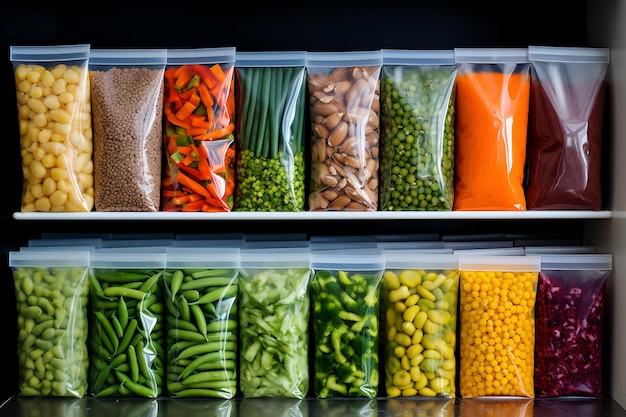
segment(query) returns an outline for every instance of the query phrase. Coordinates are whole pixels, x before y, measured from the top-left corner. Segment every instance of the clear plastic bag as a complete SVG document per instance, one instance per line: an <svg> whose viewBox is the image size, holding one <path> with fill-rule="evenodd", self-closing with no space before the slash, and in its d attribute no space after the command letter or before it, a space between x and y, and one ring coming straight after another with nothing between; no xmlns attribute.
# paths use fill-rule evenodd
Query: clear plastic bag
<svg viewBox="0 0 626 417"><path fill-rule="evenodd" d="M307 52L307 77L311 131L311 152L310 185L308 203L309 211L378 211L379 132L380 118L380 74L382 66L382 51L348 52Z"/></svg>
<svg viewBox="0 0 626 417"><path fill-rule="evenodd" d="M454 195L454 156L456 77L457 72L453 51L389 50L383 51L383 64L381 78L381 111L380 210L425 210L452 211Z"/></svg>
<svg viewBox="0 0 626 417"><path fill-rule="evenodd" d="M460 309L459 389L461 396L465 398L488 396L509 396L534 398L535 307L538 275L540 267L540 256L521 256L485 255L481 256L459 255L460 284L459 311Z"/></svg>
<svg viewBox="0 0 626 417"><path fill-rule="evenodd" d="M609 64L609 48L592 48L529 46L529 56L531 67L531 86L527 160L528 171L526 196L528 208L539 210L600 210L602 206L601 166L602 158L602 131L604 115L606 75Z"/></svg>
<svg viewBox="0 0 626 417"><path fill-rule="evenodd" d="M535 370L535 390L537 397L578 396L599 397L603 396L603 339L605 292L609 274L612 269L612 256L608 254L578 254L541 255L542 264L538 282L536 313Z"/></svg>
<svg viewBox="0 0 626 417"><path fill-rule="evenodd" d="M95 397L133 397L156 398L163 393L165 382L164 334L165 330L164 320L163 277L166 257L164 252L158 253L122 252L104 252L94 251L90 257L89 275L91 315L89 323L89 344L90 354L89 390Z"/></svg>
<svg viewBox="0 0 626 417"><path fill-rule="evenodd" d="M384 268L384 258L381 250L364 248L357 250L323 250L311 252L311 265L315 274L310 287L313 309L313 382L314 395L318 398L349 397L375 398L378 393L379 383L379 362L378 358L379 338L380 284Z"/></svg>
<svg viewBox="0 0 626 417"><path fill-rule="evenodd" d="M237 163L237 187L235 203L237 211L303 211L305 207L305 175L304 128L306 97L306 52L285 51L281 52L237 52L236 70L239 95L237 100L239 153Z"/></svg>
<svg viewBox="0 0 626 417"><path fill-rule="evenodd" d="M457 306L459 281L458 256L450 254L433 254L427 255L411 250L385 250L385 270L382 280L381 299L386 337L384 345L385 365L385 385L387 397L437 397L455 398L456 394L456 374Z"/></svg>
<svg viewBox="0 0 626 417"><path fill-rule="evenodd" d="M263 249L245 249L241 251L240 302L241 351L240 356L240 387L243 397L248 398L270 397L304 399L309 389L309 327L310 305L309 285L312 273L309 264L309 247L283 247Z"/></svg>
<svg viewBox="0 0 626 417"><path fill-rule="evenodd" d="M168 248L166 252L166 266L164 281L167 332L165 337L167 376L167 395L173 398L186 398L190 397L231 399L236 395L238 378L237 365L237 347L239 330L238 311L238 279L240 263L239 248L187 248Z"/></svg>
<svg viewBox="0 0 626 417"><path fill-rule="evenodd" d="M528 54L527 48L455 48L455 57L458 67L456 103L455 195L453 210L526 210L523 179L525 167L530 85Z"/></svg>
<svg viewBox="0 0 626 417"><path fill-rule="evenodd" d="M162 184L162 211L204 212L215 211L229 211L233 208L235 184L235 164L234 81L233 72L235 57L235 47L220 48L168 49L166 70L164 76L164 151L165 155L164 176Z"/></svg>
<svg viewBox="0 0 626 417"><path fill-rule="evenodd" d="M106 212L126 211L133 212L157 212L160 208L162 161L162 135L163 83L166 60L166 49L92 49L90 53L89 68L90 73L94 139L95 211Z"/></svg>
<svg viewBox="0 0 626 417"><path fill-rule="evenodd" d="M61 251L43 250L35 250L26 252L9 252L9 265L12 269L16 295L18 333L17 348L19 364L18 369L18 387L20 396L48 396L81 398L87 391L89 362L87 338L88 332L88 297L89 283L88 278L89 252L68 250Z"/></svg>
<svg viewBox="0 0 626 417"><path fill-rule="evenodd" d="M57 46L11 46L10 56L14 69L18 113L23 179L23 186L21 212L90 212L94 206L94 185L93 142L90 85L88 66L90 45L61 45Z"/></svg>

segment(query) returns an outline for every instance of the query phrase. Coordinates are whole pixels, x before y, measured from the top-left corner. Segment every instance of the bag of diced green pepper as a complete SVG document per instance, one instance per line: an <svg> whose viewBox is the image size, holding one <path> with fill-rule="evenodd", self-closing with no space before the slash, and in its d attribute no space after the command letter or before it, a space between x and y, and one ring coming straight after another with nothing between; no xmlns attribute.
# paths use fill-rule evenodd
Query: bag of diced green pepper
<svg viewBox="0 0 626 417"><path fill-rule="evenodd" d="M342 250L317 250L311 252L311 266L314 272L311 288L313 315L314 377L313 381L314 393L317 398L348 397L360 397L375 398L378 392L379 374L378 347L379 343L379 288L384 268L384 258L381 249L362 248Z"/></svg>
<svg viewBox="0 0 626 417"><path fill-rule="evenodd" d="M32 250L23 252L9 252L9 265L12 269L14 279L17 308L18 340L17 346L19 363L19 395L24 396L39 396L82 397L87 391L89 361L87 347L88 323L87 311L88 301L88 281L89 251L72 251Z"/></svg>

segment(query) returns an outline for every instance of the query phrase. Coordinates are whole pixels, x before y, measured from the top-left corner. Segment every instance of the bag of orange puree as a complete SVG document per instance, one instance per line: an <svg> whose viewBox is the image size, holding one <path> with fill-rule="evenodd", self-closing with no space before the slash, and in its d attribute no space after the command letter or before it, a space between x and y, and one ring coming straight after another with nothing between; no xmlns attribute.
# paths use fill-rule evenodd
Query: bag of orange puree
<svg viewBox="0 0 626 417"><path fill-rule="evenodd" d="M458 66L456 106L455 195L453 210L526 210L523 180L525 165L530 85L530 67L527 48L455 48L455 60Z"/></svg>

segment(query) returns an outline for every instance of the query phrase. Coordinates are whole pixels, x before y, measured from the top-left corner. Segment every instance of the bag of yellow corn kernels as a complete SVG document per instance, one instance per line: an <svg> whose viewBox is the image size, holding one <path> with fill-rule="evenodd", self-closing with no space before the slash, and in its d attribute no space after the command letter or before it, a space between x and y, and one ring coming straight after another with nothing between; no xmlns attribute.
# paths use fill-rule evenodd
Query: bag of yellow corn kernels
<svg viewBox="0 0 626 417"><path fill-rule="evenodd" d="M385 257L385 271L383 275L381 292L382 314L386 337L382 341L385 361L385 385L387 397L409 396L440 397L454 398L456 391L456 334L458 287L459 283L458 256L451 254L424 254L417 250L390 249L383 252Z"/></svg>
<svg viewBox="0 0 626 417"><path fill-rule="evenodd" d="M541 264L541 257L528 255L520 256L503 256L499 255L467 256L461 255L459 259L460 281L459 291L460 347L459 390L462 397L501 396L510 396L534 398L534 353L535 331L535 306L538 276Z"/></svg>
<svg viewBox="0 0 626 417"><path fill-rule="evenodd" d="M20 138L23 179L23 189L21 207L21 212L90 212L94 206L93 156L93 143L91 117L90 83L87 68L91 45L59 45L55 46L11 46L10 56L14 69Z"/></svg>

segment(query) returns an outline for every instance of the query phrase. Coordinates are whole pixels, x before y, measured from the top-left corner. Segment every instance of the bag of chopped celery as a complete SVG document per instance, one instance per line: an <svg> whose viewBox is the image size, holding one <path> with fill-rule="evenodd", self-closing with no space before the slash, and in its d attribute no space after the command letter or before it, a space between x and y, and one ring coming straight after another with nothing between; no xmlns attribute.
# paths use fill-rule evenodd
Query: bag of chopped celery
<svg viewBox="0 0 626 417"><path fill-rule="evenodd" d="M166 251L166 266L164 277L167 334L165 339L167 375L166 382L168 395L173 398L204 397L231 399L236 395L238 376L237 369L238 313L238 277L240 265L240 252L238 247L223 248L191 247L168 247Z"/></svg>
<svg viewBox="0 0 626 417"><path fill-rule="evenodd" d="M382 281L381 298L386 338L383 347L385 359L385 385L387 397L411 396L442 397L454 398L456 390L456 342L457 306L459 281L458 256L450 254L422 254L414 250L384 250L385 270Z"/></svg>
<svg viewBox="0 0 626 417"><path fill-rule="evenodd" d="M375 398L378 392L379 382L379 362L378 358L379 336L379 290L381 278L384 271L384 258L381 249L362 248L344 251L340 250L317 250L311 252L311 266L314 272L314 277L311 284L311 293L313 308L313 344L315 349L313 362L314 376L313 383L314 393L317 398L350 397Z"/></svg>
<svg viewBox="0 0 626 417"><path fill-rule="evenodd" d="M76 212L90 212L94 206L94 180L92 120L88 66L90 45L59 45L55 46L11 46L9 59L13 62L18 110L23 179L23 186L21 212L48 212L53 211Z"/></svg>
<svg viewBox="0 0 626 417"><path fill-rule="evenodd" d="M163 112L165 161L162 185L162 211L207 212L232 210L235 185L234 88L233 72L235 57L235 47L218 48L168 49L166 70L164 76Z"/></svg>
<svg viewBox="0 0 626 417"><path fill-rule="evenodd" d="M240 298L240 389L244 398L274 397L303 399L307 394L309 387L309 314L310 306L309 285L311 276L309 247L305 247L241 249Z"/></svg>
<svg viewBox="0 0 626 417"><path fill-rule="evenodd" d="M603 341L605 294L609 274L612 269L612 256L608 254L578 254L557 254L541 255L541 269L538 282L536 312L535 371L535 392L538 397L575 396L602 397Z"/></svg>
<svg viewBox="0 0 626 417"><path fill-rule="evenodd" d="M535 304L538 274L540 267L540 257L528 255L519 256L489 255L480 256L468 255L459 255L460 283L460 345L459 390L462 397L467 398L483 396L503 396L534 397Z"/></svg>
<svg viewBox="0 0 626 417"><path fill-rule="evenodd" d="M307 82L309 94L309 104L311 140L311 160L308 205L310 211L376 211L378 207L378 190L380 102L380 75L382 64L382 50L375 51L307 52Z"/></svg>
<svg viewBox="0 0 626 417"><path fill-rule="evenodd" d="M287 51L265 52L236 52L236 77L239 94L237 109L239 154L237 156L237 188L235 202L236 209L240 211L303 211L305 206L305 176L304 139L306 51Z"/></svg>
<svg viewBox="0 0 626 417"><path fill-rule="evenodd" d="M380 208L387 211L412 210L429 210L452 211L454 192L454 141L456 77L457 73L453 50L428 51L422 50L394 50L384 49L381 79L381 119L380 144L381 148L380 171Z"/></svg>
<svg viewBox="0 0 626 417"><path fill-rule="evenodd" d="M81 398L87 392L89 361L87 346L88 324L88 279L89 251L64 250L58 251L41 249L24 252L9 252L9 264L13 273L17 306L18 339L17 344L19 363L19 396L53 396Z"/></svg>

